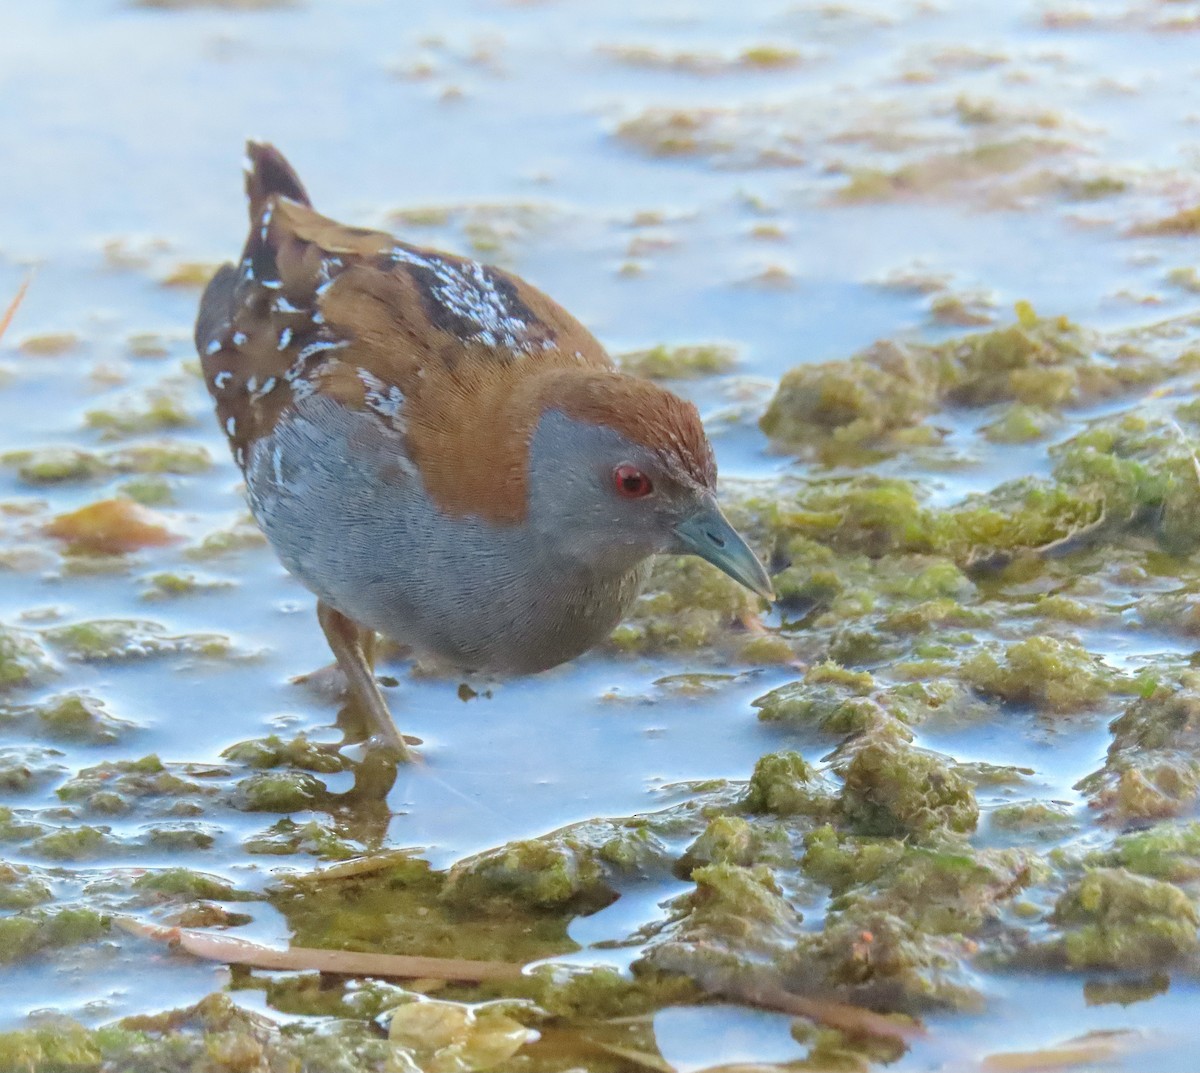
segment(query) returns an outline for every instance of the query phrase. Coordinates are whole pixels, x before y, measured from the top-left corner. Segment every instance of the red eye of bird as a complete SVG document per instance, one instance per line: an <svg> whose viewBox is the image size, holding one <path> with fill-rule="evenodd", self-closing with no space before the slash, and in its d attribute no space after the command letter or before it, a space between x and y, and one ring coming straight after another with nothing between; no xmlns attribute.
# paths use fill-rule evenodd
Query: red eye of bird
<svg viewBox="0 0 1200 1073"><path fill-rule="evenodd" d="M613 475L617 493L622 497L633 499L645 497L653 491L653 486L650 478L634 466L630 464L623 464L616 467Z"/></svg>

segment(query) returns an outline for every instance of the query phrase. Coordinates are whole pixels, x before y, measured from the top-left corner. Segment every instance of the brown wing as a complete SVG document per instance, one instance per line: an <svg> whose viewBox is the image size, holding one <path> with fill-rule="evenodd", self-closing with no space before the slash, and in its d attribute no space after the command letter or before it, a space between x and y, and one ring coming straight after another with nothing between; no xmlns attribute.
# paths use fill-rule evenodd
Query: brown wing
<svg viewBox="0 0 1200 1073"><path fill-rule="evenodd" d="M409 453L419 465L422 455L458 459L460 477L478 469L481 481L495 480L495 462L506 430L492 426L503 402L531 375L569 367L612 368L601 346L582 325L544 294L510 273L463 258L407 245L382 232L343 226L313 211L297 175L273 146L251 144L247 187L252 225L240 265L221 268L202 297L195 340L207 383L239 464L253 440L267 434L295 399L320 391L352 407L369 408L407 437Z"/></svg>

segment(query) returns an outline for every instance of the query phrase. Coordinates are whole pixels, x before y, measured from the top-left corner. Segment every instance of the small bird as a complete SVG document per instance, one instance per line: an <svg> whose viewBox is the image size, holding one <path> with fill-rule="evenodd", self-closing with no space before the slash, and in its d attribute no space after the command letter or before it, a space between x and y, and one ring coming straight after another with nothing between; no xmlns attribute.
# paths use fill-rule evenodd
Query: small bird
<svg viewBox="0 0 1200 1073"><path fill-rule="evenodd" d="M379 231L345 226L315 212L294 169L273 145L249 143L247 182L250 230L240 264L220 267L203 294L194 335L208 390L245 482L251 511L286 568L317 596L318 618L355 701L372 724L373 740L404 760L413 758L376 684L372 663L377 632L467 672L534 673L570 660L603 640L628 611L646 581L651 555L695 553L758 594L772 596L768 574L716 504L714 455L695 406L649 381L620 373L589 331L545 294L511 273L451 254L410 245Z"/></svg>

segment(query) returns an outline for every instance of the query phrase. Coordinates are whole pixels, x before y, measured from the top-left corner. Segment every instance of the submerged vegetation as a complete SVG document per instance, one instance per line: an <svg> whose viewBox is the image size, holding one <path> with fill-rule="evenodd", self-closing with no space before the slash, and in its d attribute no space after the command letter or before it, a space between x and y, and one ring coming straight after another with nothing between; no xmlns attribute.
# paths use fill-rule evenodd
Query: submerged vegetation
<svg viewBox="0 0 1200 1073"><path fill-rule="evenodd" d="M17 431L0 444L0 575L9 586L0 623L0 965L16 984L0 1012L0 1069L32 1073L566 1073L669 1073L672 1017L697 1039L688 1067L867 1071L908 1058L924 1068L1046 1069L1116 1065L1153 1035L1120 1030L1185 1015L1200 961L1200 463L1200 317L1176 315L1199 291L1197 183L1176 165L1136 159L1146 136L1174 147L1188 132L1157 115L1139 142L1116 114L1148 114L1161 72L1101 70L1067 35L1137 33L1141 50L1197 27L1186 5L1136 1L1117 13L1052 4L1008 41L984 12L946 5L797 4L762 21L749 5L704 20L635 24L607 43L588 31L543 50L532 28L564 6L514 4L512 37L431 27L367 60L331 11L293 0L125 0L130 25L167 27L189 98L211 72L243 93L248 65L293 93L304 70L288 28L330 18L322 80L406 117L397 137L439 149L420 158L432 207L361 209L363 223L518 269L619 346L618 364L696 399L727 473L721 503L770 569L778 601L770 608L697 558L660 558L637 605L598 654L531 687L454 682L388 648L379 668L402 723L436 684L445 693L412 780L363 756L353 714L335 713L337 682L316 671L303 691L282 681L314 663L287 617L309 608L263 548L203 396L187 327L224 241L193 248L150 232L98 240L91 225L67 269L17 230L0 268L46 259L33 307L0 297L0 392ZM999 1017L1005 1033L1046 997L1033 1037L1058 1015L1064 993L1107 1031L979 1061ZM790 1059L759 1060L760 1022L737 1022L750 1053L725 1056L714 1038L730 1004L771 1010L794 1042ZM634 815L592 816L595 799L555 795L586 766L639 779ZM582 766L521 781L560 733ZM981 45L908 31L965 14ZM494 181L497 159L523 201L459 201ZM414 160L373 126L373 162ZM661 783L681 758L721 777ZM1116 279L1086 260L1106 243L1122 262ZM484 786L464 739L494 747ZM1090 286L1101 314L1057 315ZM198 220L185 217L144 226L194 236ZM645 767L616 753L612 741L645 745ZM576 97L562 57L595 80ZM26 405L55 432L27 437ZM629 189L652 191L659 206L622 202ZM945 248L948 219L973 252ZM101 126L96 144L140 145ZM449 815L473 851L443 837ZM122 320L116 295L147 307ZM563 89L539 123L547 83ZM124 179L150 207L141 172ZM612 183L616 164L645 186ZM181 143L178 160L216 154ZM346 145L365 133L347 113Z"/></svg>
<svg viewBox="0 0 1200 1073"><path fill-rule="evenodd" d="M934 1009L976 1010L986 1003L979 970L1168 971L1196 964L1200 841L1185 817L1200 798L1197 681L1186 657L1117 666L1091 640L1116 624L1149 635L1195 636L1199 578L1186 558L1200 546L1200 474L1187 440L1200 421L1188 396L1200 369L1191 323L1105 337L1020 306L1016 323L935 344L883 344L843 362L798 367L784 378L762 422L779 447L840 468L732 491L730 511L773 569L781 613L764 621L757 600L696 559L664 560L610 650L625 657L683 653L690 664L777 666L785 681L753 701L761 722L782 740L738 781L698 783L662 812L583 823L481 853L440 872L412 853L380 853L387 809L363 786L333 788L357 764L303 736L254 739L226 749L221 765L174 765L151 755L64 771L51 750L13 754L0 771L10 795L43 781L55 786L57 808L5 807L0 817L2 845L30 863L5 863L0 890L5 959L72 958L98 943L145 941L113 935L112 920L129 913L191 928L237 929L263 905L282 915L298 948L551 965L505 981L384 984L238 971L234 988L262 988L273 1008L342 1025L335 1033L246 1014L222 994L158 1018L134 1017L95 1031L65 1021L0 1036L0 1053L35 1070L142 1068L137 1062L205 1055L213 1070L337 1060L337 1068L518 1069L626 1069L622 1055L655 1053L652 1037L629 1016L719 997L793 1010L792 1003L837 1001L898 1018L862 1035L842 1024L797 1031L812 1064L895 1054L907 1020ZM29 695L73 662L118 664L151 658L229 660L237 651L219 634L172 634L150 620L108 619L4 629L0 723L51 742L122 743L139 729L89 694ZM995 414L1038 413L1060 420L1101 399L1106 413L1068 428L1044 450L1043 477L1023 477L956 502L934 501L919 475L879 477L861 470L868 461L936 458L939 422L966 413L982 443L994 438ZM1110 847L1074 849L1073 836L1089 818L1040 795L1033 770L957 759L917 741L961 725L1003 724L1015 728L1112 721L1108 757L1075 788ZM63 888L53 869L102 860L128 862L148 846L204 852L217 844L228 815L269 817L242 845L251 858L304 855L329 864L252 890L189 868L118 871L99 887L77 876ZM626 941L640 948L631 975L552 963L575 948L568 925L651 881L690 885ZM63 556L123 552L160 542L142 510L106 513L99 531L87 516L114 501L103 500L52 522L52 536L104 531L104 547L63 546ZM147 595L193 599L215 583L163 571L149 575ZM663 688L713 692L724 676L663 680ZM183 552L238 548L237 526ZM25 457L17 473L32 485L49 479ZM663 349L636 358L676 376ZM90 465L60 480L101 480Z"/></svg>

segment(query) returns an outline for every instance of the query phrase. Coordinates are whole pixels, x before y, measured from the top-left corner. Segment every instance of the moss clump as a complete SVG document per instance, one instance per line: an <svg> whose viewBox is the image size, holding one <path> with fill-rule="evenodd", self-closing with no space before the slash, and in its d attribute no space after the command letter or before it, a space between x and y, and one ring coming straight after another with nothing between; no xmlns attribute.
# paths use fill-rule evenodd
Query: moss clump
<svg viewBox="0 0 1200 1073"><path fill-rule="evenodd" d="M133 890L150 895L154 901L197 901L202 900L225 901L237 901L250 899L250 895L238 891L225 881L216 877L184 868L169 868L149 872L136 878L132 884Z"/></svg>
<svg viewBox="0 0 1200 1073"><path fill-rule="evenodd" d="M678 901L675 909L679 915L679 936L690 942L735 944L743 955L752 953L765 954L785 949L798 933L803 916L784 896L770 870L763 866L749 867L718 863L697 869L692 874L695 890Z"/></svg>
<svg viewBox="0 0 1200 1073"><path fill-rule="evenodd" d="M346 1021L333 1031L302 1025L291 1025L286 1031L266 1017L239 1009L225 994L215 994L188 1008L156 1015L131 1017L115 1025L89 1029L62 1017L34 1028L0 1035L0 1068L41 1073L98 1073L101 1069L135 1073L158 1073L163 1070L201 1070L224 1073L246 1073L259 1069L341 1071L386 1069L396 1052L394 1045L380 1038L376 1026Z"/></svg>
<svg viewBox="0 0 1200 1073"><path fill-rule="evenodd" d="M235 583L227 580L202 577L191 573L160 572L149 576L145 579L145 586L139 595L146 600L176 599L181 597L226 590L234 587Z"/></svg>
<svg viewBox="0 0 1200 1073"><path fill-rule="evenodd" d="M0 464L16 468L20 479L30 484L47 485L78 481L88 481L109 475L111 468L97 453L72 448L51 447L34 450L13 451L0 456Z"/></svg>
<svg viewBox="0 0 1200 1073"><path fill-rule="evenodd" d="M756 764L745 798L746 807L752 812L773 814L782 817L801 815L819 816L831 812L835 801L815 771L798 752L783 752L764 755Z"/></svg>
<svg viewBox="0 0 1200 1073"><path fill-rule="evenodd" d="M221 754L223 758L248 767L262 770L284 767L320 773L334 773L346 769L346 761L335 753L309 740L306 735L302 734L286 741L275 735L260 739L254 739L238 743L225 749Z"/></svg>
<svg viewBox="0 0 1200 1073"><path fill-rule="evenodd" d="M1200 821L1185 824L1161 823L1147 830L1125 835L1117 839L1110 849L1092 854L1088 859L1089 864L1123 868L1136 874L1175 883L1187 882L1200 879Z"/></svg>
<svg viewBox="0 0 1200 1073"><path fill-rule="evenodd" d="M1200 507L1200 486L1190 448L1183 441L1177 423L1168 418L1148 417L1137 409L1088 426L1084 431L1052 449L1054 480L1061 486L1102 505L1105 518L1113 529L1132 528L1150 533L1169 553L1187 555L1200 547L1194 519Z"/></svg>
<svg viewBox="0 0 1200 1073"><path fill-rule="evenodd" d="M28 866L0 861L0 909L9 911L28 909L49 901L53 898L53 892L48 884L36 876Z"/></svg>
<svg viewBox="0 0 1200 1073"><path fill-rule="evenodd" d="M55 792L61 801L82 804L88 811L113 814L130 811L134 800L145 799L174 798L196 812L204 811L199 801L218 792L216 787L185 777L167 769L157 755L151 754L133 761L111 761L82 769Z"/></svg>
<svg viewBox="0 0 1200 1073"><path fill-rule="evenodd" d="M973 831L978 819L979 811L971 785L956 771L948 759L937 754L891 741L879 740L866 742L853 750L851 758L839 767L844 783L840 799L841 812L856 833L922 839L944 831L962 833Z"/></svg>
<svg viewBox="0 0 1200 1073"><path fill-rule="evenodd" d="M108 919L90 910L78 908L60 908L55 910L33 910L0 919L0 963L11 964L48 949L67 947L94 941L107 933L109 926Z"/></svg>
<svg viewBox="0 0 1200 1073"><path fill-rule="evenodd" d="M676 866L676 873L690 878L696 868L714 864L732 864L746 867L761 863L780 863L789 859L790 849L786 833L780 825L767 825L751 822L740 816L718 815L711 820L700 835L683 854Z"/></svg>
<svg viewBox="0 0 1200 1073"><path fill-rule="evenodd" d="M114 849L119 845L106 828L82 825L73 827L64 827L36 838L30 845L32 852L45 859L62 862L82 860L94 858Z"/></svg>
<svg viewBox="0 0 1200 1073"><path fill-rule="evenodd" d="M187 409L178 391L164 388L156 388L146 392L143 398L127 400L114 409L88 411L84 418L88 427L99 431L109 438L116 438L184 428L195 423L194 419Z"/></svg>
<svg viewBox="0 0 1200 1073"><path fill-rule="evenodd" d="M926 553L937 550L945 541L942 516L923 505L921 489L913 482L888 478L864 477L848 481L836 480L813 482L801 487L793 501L780 504L776 509L776 525L790 536L803 536L827 545L840 553L860 553L876 559L891 553Z"/></svg>
<svg viewBox="0 0 1200 1073"><path fill-rule="evenodd" d="M872 883L894 867L906 852L904 843L896 838L863 837L841 834L832 825L823 825L804 835L804 856L801 863L806 876L830 889L835 896L857 886Z"/></svg>
<svg viewBox="0 0 1200 1073"><path fill-rule="evenodd" d="M197 544L187 549L185 554L191 559L204 561L229 555L248 549L265 546L267 540L252 519L248 517L238 521L231 526L208 534Z"/></svg>
<svg viewBox="0 0 1200 1073"><path fill-rule="evenodd" d="M656 558L647 587L624 622L615 629L609 643L619 651L645 653L732 647L745 637L740 625L757 612L757 598L715 568L693 556Z"/></svg>
<svg viewBox="0 0 1200 1073"><path fill-rule="evenodd" d="M865 452L893 449L895 434L915 427L945 404L979 406L1008 401L1052 409L1102 393L1106 383L1120 383L1120 373L1113 372L1107 382L1096 372L1084 372L1091 362L1091 343L1080 329L1063 318L1039 318L1027 307L1021 306L1016 324L935 344L880 343L847 361L798 366L786 373L761 422L763 431L777 442L793 448L810 448L826 461L862 459Z"/></svg>
<svg viewBox="0 0 1200 1073"><path fill-rule="evenodd" d="M990 822L993 828L999 831L1028 835L1047 834L1061 834L1072 825L1071 809L1063 805L1038 801L1027 801L1000 806L990 812Z"/></svg>
<svg viewBox="0 0 1200 1073"><path fill-rule="evenodd" d="M1164 687L1132 702L1110 726L1113 736L1103 767L1080 781L1075 787L1088 795L1091 804L1112 820L1124 823L1136 820L1159 819L1177 815L1191 808L1200 795L1200 698L1192 690Z"/></svg>
<svg viewBox="0 0 1200 1073"><path fill-rule="evenodd" d="M212 458L206 447L173 440L156 443L136 444L106 452L104 456L107 462L117 473L130 473L144 475L168 474L179 475L191 475L207 472L212 466Z"/></svg>
<svg viewBox="0 0 1200 1073"><path fill-rule="evenodd" d="M327 791L323 783L313 775L303 771L265 771L249 776L238 783L233 796L234 807L247 812L262 812L291 813L310 810L319 806L327 797Z"/></svg>
<svg viewBox="0 0 1200 1073"><path fill-rule="evenodd" d="M0 465L15 467L21 480L33 485L51 485L64 483L93 481L119 474L134 474L150 476L160 474L195 474L208 470L212 464L211 456L203 446L172 442L156 444L139 444L117 449L95 452L66 447L50 447L8 452L0 456ZM130 498L153 505L163 502L161 498L153 504L131 493Z"/></svg>
<svg viewBox="0 0 1200 1073"><path fill-rule="evenodd" d="M159 657L180 655L213 658L228 657L233 649L228 638L215 634L197 634L171 635L158 623L129 619L107 619L90 621L44 630L43 637L70 659L82 662L121 662Z"/></svg>
<svg viewBox="0 0 1200 1073"><path fill-rule="evenodd" d="M806 682L793 682L777 688L752 702L753 707L758 709L758 718L763 722L782 723L799 728L810 727L824 728L831 723L841 723L840 712L847 706L855 703L859 698L848 688L832 684L811 685Z"/></svg>
<svg viewBox="0 0 1200 1073"><path fill-rule="evenodd" d="M699 999L702 995L691 981L679 975L640 971L631 978L608 966L586 967L558 965L534 968L526 977L532 986L526 994L552 1017L596 1023L606 1019L641 1016L672 1005L685 1004Z"/></svg>
<svg viewBox="0 0 1200 1073"><path fill-rule="evenodd" d="M997 697L1009 703L1031 706L1042 713L1057 714L1090 709L1107 699L1120 677L1077 643L1041 635L1009 645L1000 660L990 650L982 649L964 663L960 672L962 679L985 695Z"/></svg>
<svg viewBox="0 0 1200 1073"><path fill-rule="evenodd" d="M624 353L618 356L618 363L625 372L652 379L689 379L729 372L734 366L736 358L736 348L723 345L710 344L706 345L674 346L659 345L652 348Z"/></svg>
<svg viewBox="0 0 1200 1073"><path fill-rule="evenodd" d="M56 1018L53 1022L30 1029L0 1033L0 1068L27 1073L91 1073L100 1069L104 1056L99 1033L94 1032L75 1022Z"/></svg>
<svg viewBox="0 0 1200 1073"><path fill-rule="evenodd" d="M442 896L447 904L461 907L523 905L541 910L587 907L594 909L610 903L616 897L594 849L571 835L563 835L516 842L461 861L450 870Z"/></svg>
<svg viewBox="0 0 1200 1073"><path fill-rule="evenodd" d="M243 841L243 848L250 854L283 856L302 853L311 855L321 860L340 861L363 855L365 851L361 844L340 834L335 826L319 817L300 824L286 817L263 831Z"/></svg>
<svg viewBox="0 0 1200 1073"><path fill-rule="evenodd" d="M790 990L832 993L857 1005L909 1012L940 1008L978 1010L983 1001L967 964L973 944L956 936L932 934L895 915L876 913L837 918L819 932L804 935L782 968Z"/></svg>
<svg viewBox="0 0 1200 1073"><path fill-rule="evenodd" d="M47 829L43 824L36 822L31 822L21 819L12 809L5 806L0 806L0 842L11 843L26 841L43 834Z"/></svg>
<svg viewBox="0 0 1200 1073"><path fill-rule="evenodd" d="M784 377L761 422L763 431L780 445L811 453L825 462L861 462L901 448L912 431L933 413L947 405L977 407L1009 402L1015 406L987 430L998 442L1022 442L1040 437L1061 408L1108 397L1136 386L1161 380L1183 367L1151 356L1135 348L1114 348L1113 360L1096 359L1099 341L1064 318L1040 318L1026 303L1018 303L1016 323L934 344L879 343L849 360L793 367Z"/></svg>
<svg viewBox="0 0 1200 1073"><path fill-rule="evenodd" d="M134 729L134 724L111 715L100 700L87 694L73 693L50 698L46 701L20 710L21 714L32 716L40 733L55 740L83 742L90 744L108 744L119 740Z"/></svg>
<svg viewBox="0 0 1200 1073"><path fill-rule="evenodd" d="M27 354L42 357L51 357L63 355L77 348L81 342L79 336L69 331L53 331L27 336L18 343L19 350Z"/></svg>
<svg viewBox="0 0 1200 1073"><path fill-rule="evenodd" d="M1150 235L1191 236L1200 234L1200 204L1149 222L1138 225L1134 230L1135 234Z"/></svg>
<svg viewBox="0 0 1200 1073"><path fill-rule="evenodd" d="M1000 416L982 427L981 432L988 441L997 444L1021 444L1034 442L1043 438L1057 426L1059 420L1055 415L1038 407L1016 403L1007 407Z"/></svg>
<svg viewBox="0 0 1200 1073"><path fill-rule="evenodd" d="M1102 868L1092 870L1066 890L1056 903L1052 921L1065 932L1054 948L1070 969L1105 968L1124 970L1156 969L1194 955L1200 947L1196 939L1200 916L1185 892L1168 883L1132 874L1124 869Z"/></svg>
<svg viewBox="0 0 1200 1073"><path fill-rule="evenodd" d="M16 688L34 685L46 680L56 672L53 665L44 650L34 637L25 632L0 625L0 693Z"/></svg>

